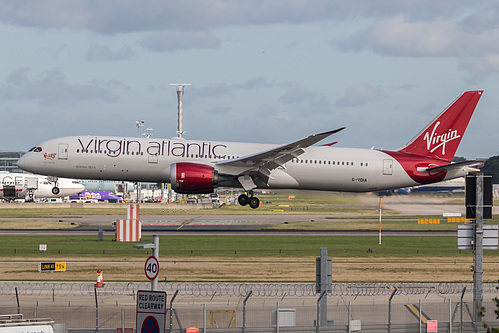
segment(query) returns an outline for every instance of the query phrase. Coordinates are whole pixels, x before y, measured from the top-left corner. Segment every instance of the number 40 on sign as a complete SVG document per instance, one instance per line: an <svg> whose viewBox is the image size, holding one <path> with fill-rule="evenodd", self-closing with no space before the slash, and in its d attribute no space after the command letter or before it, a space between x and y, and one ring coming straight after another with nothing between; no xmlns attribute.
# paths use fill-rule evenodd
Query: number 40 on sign
<svg viewBox="0 0 499 333"><path fill-rule="evenodd" d="M156 257L152 256L151 256L146 260L144 268L146 277L150 280L154 280L158 275L159 271L159 263Z"/></svg>

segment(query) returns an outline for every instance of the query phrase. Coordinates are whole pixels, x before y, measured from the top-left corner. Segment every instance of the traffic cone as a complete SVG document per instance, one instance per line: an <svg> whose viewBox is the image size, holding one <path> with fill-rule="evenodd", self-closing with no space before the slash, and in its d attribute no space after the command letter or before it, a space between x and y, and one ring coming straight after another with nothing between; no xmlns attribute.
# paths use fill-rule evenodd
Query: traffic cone
<svg viewBox="0 0 499 333"><path fill-rule="evenodd" d="M99 269L98 271L97 269L97 278L96 287L103 287L103 271Z"/></svg>

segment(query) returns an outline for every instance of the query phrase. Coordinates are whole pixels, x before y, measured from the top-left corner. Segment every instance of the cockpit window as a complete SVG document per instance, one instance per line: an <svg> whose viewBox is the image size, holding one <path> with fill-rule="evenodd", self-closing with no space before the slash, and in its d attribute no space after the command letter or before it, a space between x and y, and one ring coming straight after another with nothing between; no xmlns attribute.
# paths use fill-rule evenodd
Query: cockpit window
<svg viewBox="0 0 499 333"><path fill-rule="evenodd" d="M41 152L42 150L42 148L40 147L34 147L30 149L29 152Z"/></svg>

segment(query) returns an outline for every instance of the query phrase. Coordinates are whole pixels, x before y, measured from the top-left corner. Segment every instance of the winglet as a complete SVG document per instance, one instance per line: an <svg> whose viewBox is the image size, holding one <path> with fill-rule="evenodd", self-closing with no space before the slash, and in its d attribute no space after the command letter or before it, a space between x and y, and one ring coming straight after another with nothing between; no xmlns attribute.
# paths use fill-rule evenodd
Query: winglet
<svg viewBox="0 0 499 333"><path fill-rule="evenodd" d="M338 143L338 141L334 141L336 142L333 142L321 145L322 146L324 146L329 147L334 145Z"/></svg>

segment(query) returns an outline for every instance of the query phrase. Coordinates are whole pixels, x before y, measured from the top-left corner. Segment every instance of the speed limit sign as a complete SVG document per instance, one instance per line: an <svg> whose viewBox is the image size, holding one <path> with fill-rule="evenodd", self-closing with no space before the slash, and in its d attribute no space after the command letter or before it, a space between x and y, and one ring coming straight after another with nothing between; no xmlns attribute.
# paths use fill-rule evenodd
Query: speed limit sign
<svg viewBox="0 0 499 333"><path fill-rule="evenodd" d="M159 271L159 263L156 257L152 256L149 256L146 261L144 268L146 277L150 280L154 280L158 275Z"/></svg>

